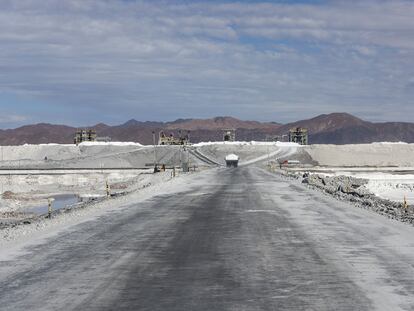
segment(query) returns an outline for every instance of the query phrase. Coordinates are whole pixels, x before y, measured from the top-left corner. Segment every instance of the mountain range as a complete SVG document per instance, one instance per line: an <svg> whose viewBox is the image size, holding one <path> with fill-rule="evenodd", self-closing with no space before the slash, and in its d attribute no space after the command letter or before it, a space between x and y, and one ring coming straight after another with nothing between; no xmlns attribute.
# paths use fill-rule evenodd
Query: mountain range
<svg viewBox="0 0 414 311"><path fill-rule="evenodd" d="M111 126L101 123L83 128L94 128L101 137L109 137L114 141L132 141L144 144L153 144L153 132L157 134L163 130L167 135L172 134L177 135L181 131L189 132L191 142L210 141L222 141L222 129L232 128L236 129L236 140L264 140L287 134L291 128L298 127L308 128L309 134L309 142L313 144L319 143L334 144L367 143L385 141L393 142L402 141L414 144L414 123L392 122L378 123L368 122L347 113L333 113L320 115L314 118L285 124L281 124L273 122L244 121L231 117L217 117L210 119L181 119L171 122L143 122L132 119L121 125ZM0 130L0 145L16 145L28 143L32 144L47 143L72 143L77 127L41 123L40 124L28 125L14 129Z"/></svg>

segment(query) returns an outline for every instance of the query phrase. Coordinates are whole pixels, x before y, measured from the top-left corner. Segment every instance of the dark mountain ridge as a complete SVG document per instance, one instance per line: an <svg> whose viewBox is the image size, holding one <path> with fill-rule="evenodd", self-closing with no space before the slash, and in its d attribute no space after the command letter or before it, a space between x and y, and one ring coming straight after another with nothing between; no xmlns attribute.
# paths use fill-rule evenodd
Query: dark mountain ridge
<svg viewBox="0 0 414 311"><path fill-rule="evenodd" d="M94 126L89 126L84 128L93 128L98 132L98 136L109 136L114 141L133 141L145 144L153 144L152 132L158 133L163 130L168 134L178 135L179 131L190 131L191 142L222 140L222 130L226 128L233 128L237 130L236 135L238 140L263 140L273 136L287 134L292 127L303 127L308 129L310 143L327 143L334 144L367 143L383 141L395 142L400 141L414 143L414 123L400 122L393 122L375 123L366 121L346 113L332 113L318 116L310 119L298 121L282 125L274 122L243 121L232 117L217 117L210 119L180 119L170 122L139 121L132 119L120 125L112 126L101 123ZM47 143L72 143L77 128L69 126L43 123L19 127L15 129L0 130L0 145L18 145L28 143L32 144Z"/></svg>

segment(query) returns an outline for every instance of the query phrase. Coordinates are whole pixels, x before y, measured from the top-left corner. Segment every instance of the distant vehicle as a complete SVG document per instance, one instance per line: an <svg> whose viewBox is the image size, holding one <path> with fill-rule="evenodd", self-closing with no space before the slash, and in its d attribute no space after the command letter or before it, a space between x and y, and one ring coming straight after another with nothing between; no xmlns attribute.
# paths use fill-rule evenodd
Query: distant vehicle
<svg viewBox="0 0 414 311"><path fill-rule="evenodd" d="M230 154L225 157L226 165L228 167L237 167L238 165L239 157L237 155L233 154Z"/></svg>
<svg viewBox="0 0 414 311"><path fill-rule="evenodd" d="M294 165L298 165L301 164L299 160L288 160L287 159L286 164Z"/></svg>
<svg viewBox="0 0 414 311"><path fill-rule="evenodd" d="M279 161L280 168L282 168L282 166L294 166L299 165L302 163L298 160L285 160L283 161Z"/></svg>

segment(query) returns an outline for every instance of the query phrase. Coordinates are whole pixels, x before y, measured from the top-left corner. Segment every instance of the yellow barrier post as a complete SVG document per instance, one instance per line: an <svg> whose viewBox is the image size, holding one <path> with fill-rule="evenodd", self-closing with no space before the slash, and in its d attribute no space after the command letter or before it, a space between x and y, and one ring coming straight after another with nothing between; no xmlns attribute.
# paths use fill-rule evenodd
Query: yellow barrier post
<svg viewBox="0 0 414 311"><path fill-rule="evenodd" d="M51 219L52 213L52 202L51 198L48 198L48 218Z"/></svg>
<svg viewBox="0 0 414 311"><path fill-rule="evenodd" d="M404 196L403 206L405 214L406 213L408 212L408 206L409 208L406 198L406 196Z"/></svg>
<svg viewBox="0 0 414 311"><path fill-rule="evenodd" d="M110 186L107 180L106 181L106 191L107 197L110 197L111 195L110 190Z"/></svg>

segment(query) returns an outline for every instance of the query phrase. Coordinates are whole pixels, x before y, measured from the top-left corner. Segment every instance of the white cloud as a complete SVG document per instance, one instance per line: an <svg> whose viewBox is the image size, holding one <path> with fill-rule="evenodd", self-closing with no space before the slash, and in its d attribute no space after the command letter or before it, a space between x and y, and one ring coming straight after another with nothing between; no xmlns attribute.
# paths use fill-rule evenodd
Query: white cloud
<svg viewBox="0 0 414 311"><path fill-rule="evenodd" d="M316 5L258 4L229 3L223 4L200 3L188 5L162 1L138 1L26 0L12 1L0 2L0 90L49 103L51 107L69 105L78 108L86 105L97 112L95 121L101 121L102 107L124 119L130 117L156 119L161 114L150 107L162 109L166 118L231 114L241 117L284 121L336 110L347 110L354 113L364 112L370 107L375 111L393 101L404 113L401 118L408 118L407 111L414 110L406 85L414 70L413 58L414 54L414 3L406 1L349 1ZM286 111L286 106L291 107L293 112Z"/></svg>
<svg viewBox="0 0 414 311"><path fill-rule="evenodd" d="M29 120L28 116L10 114L5 112L0 112L0 124L18 123L23 122Z"/></svg>

